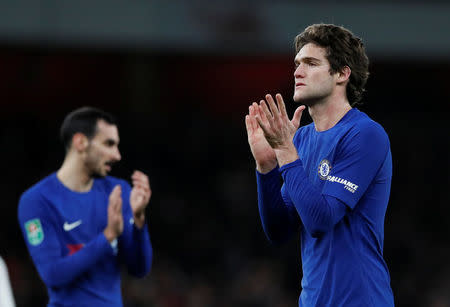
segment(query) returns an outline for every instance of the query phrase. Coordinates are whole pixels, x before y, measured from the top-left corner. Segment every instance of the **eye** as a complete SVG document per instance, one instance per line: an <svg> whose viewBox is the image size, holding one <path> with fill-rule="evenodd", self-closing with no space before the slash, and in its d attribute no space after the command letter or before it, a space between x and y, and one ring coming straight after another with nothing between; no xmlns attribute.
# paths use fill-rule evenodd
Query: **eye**
<svg viewBox="0 0 450 307"><path fill-rule="evenodd" d="M109 139L108 140L107 139L105 143L107 145L105 146L112 147L117 143L113 140Z"/></svg>

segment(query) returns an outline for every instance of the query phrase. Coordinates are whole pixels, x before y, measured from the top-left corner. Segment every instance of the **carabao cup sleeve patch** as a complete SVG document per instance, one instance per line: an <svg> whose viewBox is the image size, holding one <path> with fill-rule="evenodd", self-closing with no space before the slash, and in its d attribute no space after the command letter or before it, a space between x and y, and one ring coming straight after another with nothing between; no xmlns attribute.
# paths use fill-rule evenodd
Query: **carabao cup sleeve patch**
<svg viewBox="0 0 450 307"><path fill-rule="evenodd" d="M27 235L27 236L28 241L31 245L36 246L43 242L44 236L44 234L42 226L40 220L36 218L28 221L24 224Z"/></svg>

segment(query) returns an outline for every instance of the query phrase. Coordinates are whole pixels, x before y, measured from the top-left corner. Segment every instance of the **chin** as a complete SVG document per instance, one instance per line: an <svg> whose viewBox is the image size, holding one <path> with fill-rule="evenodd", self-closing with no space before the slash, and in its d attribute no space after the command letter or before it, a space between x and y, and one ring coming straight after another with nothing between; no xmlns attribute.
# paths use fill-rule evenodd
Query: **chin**
<svg viewBox="0 0 450 307"><path fill-rule="evenodd" d="M293 100L297 103L305 105L308 107L309 107L313 106L317 104L321 101L321 97L314 96L312 95L308 96L294 95Z"/></svg>
<svg viewBox="0 0 450 307"><path fill-rule="evenodd" d="M105 171L101 172L96 172L98 171L92 173L92 175L93 178L103 178L107 176L109 174Z"/></svg>
<svg viewBox="0 0 450 307"><path fill-rule="evenodd" d="M295 102L300 103L305 103L303 102L309 100L309 98L307 94L306 96L304 92L297 91L299 92L294 92L293 99Z"/></svg>

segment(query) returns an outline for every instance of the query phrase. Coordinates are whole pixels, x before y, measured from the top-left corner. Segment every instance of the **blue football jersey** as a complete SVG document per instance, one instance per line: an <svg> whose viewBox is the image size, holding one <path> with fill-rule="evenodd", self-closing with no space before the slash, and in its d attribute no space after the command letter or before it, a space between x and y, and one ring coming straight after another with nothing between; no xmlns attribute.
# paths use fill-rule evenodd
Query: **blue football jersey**
<svg viewBox="0 0 450 307"><path fill-rule="evenodd" d="M294 138L295 145L310 183L320 190L323 195L333 196L347 205L348 209L344 217L337 223L333 229L317 237L312 236L305 229L301 227L301 251L303 275L299 306L375 306L394 306L388 269L383 256L384 220L389 198L392 173L392 161L389 140L383 128L358 109L351 109L337 124L328 130L320 132L316 131L313 123L299 129ZM283 193L284 198L288 197Z"/></svg>
<svg viewBox="0 0 450 307"><path fill-rule="evenodd" d="M152 258L152 249L146 224L141 230L134 226L132 212L129 201L131 187L126 181L109 176L104 178L95 179L91 190L87 192L76 192L69 189L60 182L55 172L39 182L23 193L19 201L18 214L19 223L32 259L42 280L46 284L49 296L49 306L122 306L120 279L120 264L126 265L130 273L136 276L144 276L150 269ZM123 202L122 207L124 222L124 230L119 239L109 243L103 233L107 225L107 211L109 196L115 185L121 185Z"/></svg>

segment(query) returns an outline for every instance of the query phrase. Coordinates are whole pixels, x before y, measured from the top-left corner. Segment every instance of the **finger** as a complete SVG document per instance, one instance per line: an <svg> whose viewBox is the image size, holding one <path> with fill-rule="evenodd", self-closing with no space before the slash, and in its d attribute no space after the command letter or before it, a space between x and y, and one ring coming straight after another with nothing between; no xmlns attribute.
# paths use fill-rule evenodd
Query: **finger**
<svg viewBox="0 0 450 307"><path fill-rule="evenodd" d="M251 128L250 117L251 116L247 115L245 117L245 123L247 134L249 135L253 133L253 129Z"/></svg>
<svg viewBox="0 0 450 307"><path fill-rule="evenodd" d="M287 118L287 114L285 104L281 94L277 93L279 94L276 94L276 98L281 115L283 117Z"/></svg>
<svg viewBox="0 0 450 307"><path fill-rule="evenodd" d="M114 208L117 201L121 194L121 187L120 185L116 185L113 189L111 193L109 199L111 207L112 205Z"/></svg>
<svg viewBox="0 0 450 307"><path fill-rule="evenodd" d="M145 200L147 200L149 198L150 192L149 190L145 190L142 189L138 190L136 194L138 196L136 197L141 197Z"/></svg>
<svg viewBox="0 0 450 307"><path fill-rule="evenodd" d="M115 209L117 214L121 214L122 212L122 197L119 197L118 201L117 201Z"/></svg>
<svg viewBox="0 0 450 307"><path fill-rule="evenodd" d="M267 127L272 126L273 122L273 117L267 106L266 102L263 100L261 100L259 106L258 111L259 109L259 114L261 119Z"/></svg>
<svg viewBox="0 0 450 307"><path fill-rule="evenodd" d="M145 192L150 191L150 187L147 185L145 185L140 183L136 183L135 185L134 183L134 189L141 190Z"/></svg>
<svg viewBox="0 0 450 307"><path fill-rule="evenodd" d="M147 181L145 181L137 179L132 179L132 183L133 187L136 187L149 188L149 182Z"/></svg>
<svg viewBox="0 0 450 307"><path fill-rule="evenodd" d="M132 175L131 177L134 179L142 180L143 181L148 182L148 178L147 175L142 172L138 170L135 170Z"/></svg>
<svg viewBox="0 0 450 307"><path fill-rule="evenodd" d="M300 126L300 122L302 115L302 114L306 107L303 105L301 106L299 106L296 110L291 121L291 122L297 130Z"/></svg>
<svg viewBox="0 0 450 307"><path fill-rule="evenodd" d="M267 94L265 97L267 102L268 102L272 115L275 121L277 121L279 118L280 117L280 113L278 108L273 98L270 94Z"/></svg>
<svg viewBox="0 0 450 307"><path fill-rule="evenodd" d="M255 125L254 121L255 111L253 105L253 104L249 106L249 114L245 116L247 117L245 119L247 131L248 134L252 134L255 130L257 128Z"/></svg>
<svg viewBox="0 0 450 307"><path fill-rule="evenodd" d="M120 193L121 187L120 185L115 185L113 189L110 194L110 197L115 197L113 198L118 197L116 196Z"/></svg>
<svg viewBox="0 0 450 307"><path fill-rule="evenodd" d="M133 187L137 186L141 187L145 189L149 189L149 180L147 176L145 175L141 175L143 176L136 177L132 177L132 181Z"/></svg>
<svg viewBox="0 0 450 307"><path fill-rule="evenodd" d="M259 105L255 102L254 101L250 107L250 114L249 112L250 117L250 121L252 130L255 131L258 127L257 123L255 119L256 114L257 116L258 110L257 112L258 106Z"/></svg>
<svg viewBox="0 0 450 307"><path fill-rule="evenodd" d="M268 135L269 135L268 128L262 121L260 117L258 116L257 115L256 119L259 125L263 131L265 136Z"/></svg>

